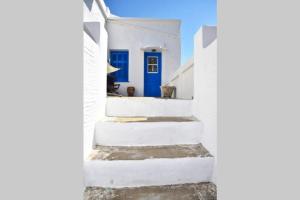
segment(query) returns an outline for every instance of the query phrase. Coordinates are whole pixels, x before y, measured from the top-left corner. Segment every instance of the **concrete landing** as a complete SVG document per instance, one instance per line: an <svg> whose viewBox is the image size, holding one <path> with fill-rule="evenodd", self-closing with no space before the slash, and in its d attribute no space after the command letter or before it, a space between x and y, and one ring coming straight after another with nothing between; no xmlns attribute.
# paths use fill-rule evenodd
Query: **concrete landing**
<svg viewBox="0 0 300 200"><path fill-rule="evenodd" d="M143 187L131 188L124 188L116 189L97 187L87 187L84 196L84 200L216 200L217 198L216 185L212 183L198 183L194 184L182 184L178 185L158 186Z"/></svg>
<svg viewBox="0 0 300 200"><path fill-rule="evenodd" d="M157 146L146 146L142 147L138 146L129 147L119 146L96 146L96 147L91 154L90 157L91 160L141 160L157 158L173 158L196 157L212 157L208 151L204 148L202 144L191 144L189 145L179 145Z"/></svg>

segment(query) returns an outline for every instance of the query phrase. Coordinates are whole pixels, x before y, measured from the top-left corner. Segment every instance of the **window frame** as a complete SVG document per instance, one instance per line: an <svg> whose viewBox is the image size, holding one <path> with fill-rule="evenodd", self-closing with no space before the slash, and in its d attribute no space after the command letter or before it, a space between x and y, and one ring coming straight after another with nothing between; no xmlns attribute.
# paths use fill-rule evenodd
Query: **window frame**
<svg viewBox="0 0 300 200"><path fill-rule="evenodd" d="M151 74L155 74L159 73L159 68L158 64L159 60L158 56L147 56L147 73ZM156 64L149 64L149 58L156 58ZM157 70L152 72L149 71L149 66L157 66Z"/></svg>

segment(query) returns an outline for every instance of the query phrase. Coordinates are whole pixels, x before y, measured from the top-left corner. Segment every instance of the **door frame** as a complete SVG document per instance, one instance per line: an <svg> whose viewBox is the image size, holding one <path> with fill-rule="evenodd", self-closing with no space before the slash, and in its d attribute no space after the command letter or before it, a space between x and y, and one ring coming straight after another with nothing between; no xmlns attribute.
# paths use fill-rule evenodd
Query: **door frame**
<svg viewBox="0 0 300 200"><path fill-rule="evenodd" d="M161 97L161 91L160 87L162 82L162 52L146 52L145 50L144 55L144 96L153 97ZM149 88L149 82L148 84L147 79L148 73L151 77L151 75L155 75L159 76L158 80L158 84L157 82L159 89L159 91L156 96L155 94L154 96L150 94L147 92L147 88ZM151 57L156 57L157 59L157 72L149 72L148 69L148 58Z"/></svg>

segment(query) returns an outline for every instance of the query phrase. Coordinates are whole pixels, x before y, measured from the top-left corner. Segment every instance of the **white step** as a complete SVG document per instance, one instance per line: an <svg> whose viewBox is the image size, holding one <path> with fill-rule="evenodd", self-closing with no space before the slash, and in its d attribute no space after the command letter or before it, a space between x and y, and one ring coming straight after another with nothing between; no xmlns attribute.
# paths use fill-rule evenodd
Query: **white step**
<svg viewBox="0 0 300 200"><path fill-rule="evenodd" d="M172 149L169 147L158 147L159 149L149 150L141 151L135 147L125 147L129 149L112 147L102 148L105 150L99 150L90 160L85 162L84 166L85 172L85 183L86 187L93 186L115 188L149 186L166 185L190 183L207 182L211 181L214 158L209 154L203 152L199 153L199 149L195 151L195 145L186 145L182 147L171 147ZM128 150L131 148L136 148L133 150ZM156 147L149 147L152 148L158 148Z"/></svg>
<svg viewBox="0 0 300 200"><path fill-rule="evenodd" d="M145 97L108 97L106 107L106 116L120 116L124 117L137 116L175 116L173 117L185 116L187 117L192 116L192 100L168 99L159 98Z"/></svg>
<svg viewBox="0 0 300 200"><path fill-rule="evenodd" d="M127 123L119 122L99 122L96 124L95 135L95 143L99 145L116 146L147 146L164 145L187 144L195 144L200 143L203 131L203 125L201 121L166 121L156 122L153 120L155 122L131 122Z"/></svg>

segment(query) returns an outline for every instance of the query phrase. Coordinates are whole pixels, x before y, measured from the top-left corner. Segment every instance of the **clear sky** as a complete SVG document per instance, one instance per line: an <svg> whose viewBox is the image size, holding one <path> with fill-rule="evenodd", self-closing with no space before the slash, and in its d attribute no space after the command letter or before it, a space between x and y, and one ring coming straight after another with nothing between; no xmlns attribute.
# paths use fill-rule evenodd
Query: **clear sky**
<svg viewBox="0 0 300 200"><path fill-rule="evenodd" d="M193 54L193 37L197 30L203 25L217 25L217 9L216 0L104 0L106 4L110 9L112 14L117 15L121 17L131 17L148 18L179 19L182 21L181 28L181 47L182 45L181 54L181 63L185 63Z"/></svg>

